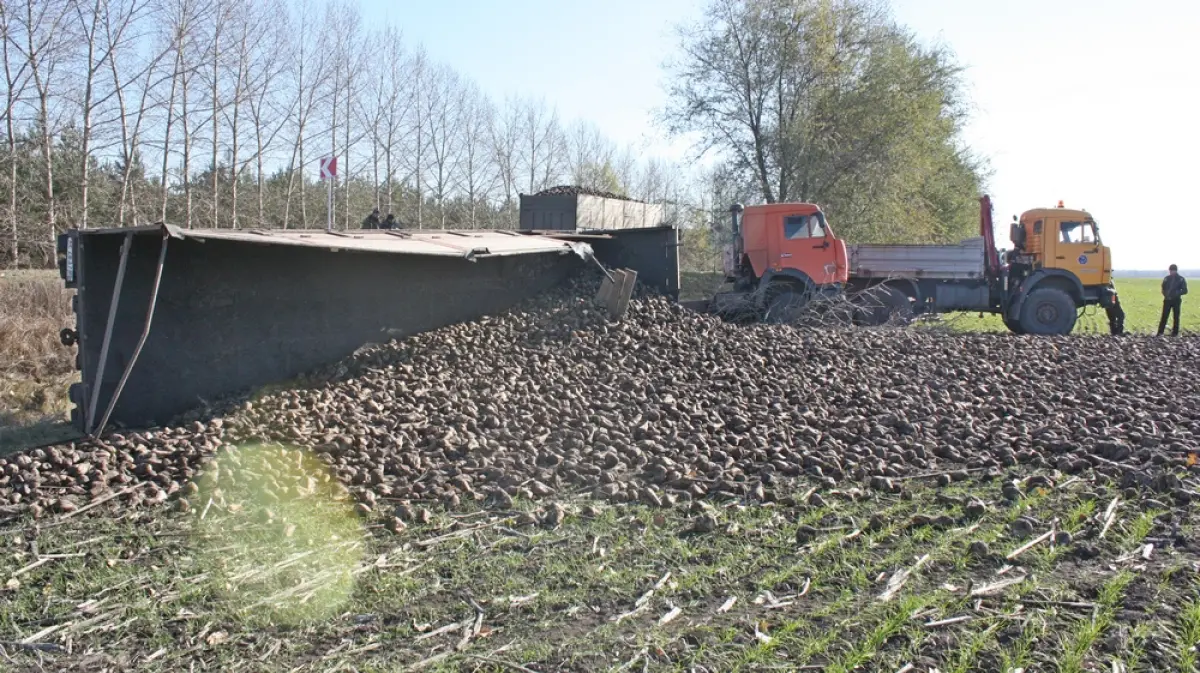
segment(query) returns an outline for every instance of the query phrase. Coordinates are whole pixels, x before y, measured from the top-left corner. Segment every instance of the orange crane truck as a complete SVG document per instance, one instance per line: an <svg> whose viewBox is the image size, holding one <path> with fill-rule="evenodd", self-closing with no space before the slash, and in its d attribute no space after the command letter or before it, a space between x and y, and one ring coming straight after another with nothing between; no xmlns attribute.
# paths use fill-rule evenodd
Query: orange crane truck
<svg viewBox="0 0 1200 673"><path fill-rule="evenodd" d="M1101 243L1098 226L1089 212L1062 207L1029 210L1014 220L1009 235L1014 247L1002 256L996 248L990 197L980 198L980 236L954 245L849 245L838 237L818 205L802 203L731 207L732 244L724 250L725 275L734 288L694 307L728 315L737 314L771 322L788 322L815 305L850 307L855 323L875 326L892 320L906 321L915 315L954 312L980 312L1000 315L1008 328L1016 334L1063 335L1073 332L1079 312L1089 306L1104 307L1112 334L1123 334L1124 314L1112 281L1112 260L1109 248Z"/></svg>

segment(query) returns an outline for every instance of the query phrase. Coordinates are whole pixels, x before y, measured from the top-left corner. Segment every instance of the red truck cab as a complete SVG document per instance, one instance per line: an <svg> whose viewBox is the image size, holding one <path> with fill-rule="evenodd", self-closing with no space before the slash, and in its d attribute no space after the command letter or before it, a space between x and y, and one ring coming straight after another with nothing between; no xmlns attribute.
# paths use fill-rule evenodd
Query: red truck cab
<svg viewBox="0 0 1200 673"><path fill-rule="evenodd" d="M788 279L807 285L809 290L846 284L848 277L848 261L846 243L837 237L818 206L806 203L787 203L743 207L736 204L731 210L733 216L734 244L725 253L725 271L728 278L736 283L757 285L761 282Z"/></svg>

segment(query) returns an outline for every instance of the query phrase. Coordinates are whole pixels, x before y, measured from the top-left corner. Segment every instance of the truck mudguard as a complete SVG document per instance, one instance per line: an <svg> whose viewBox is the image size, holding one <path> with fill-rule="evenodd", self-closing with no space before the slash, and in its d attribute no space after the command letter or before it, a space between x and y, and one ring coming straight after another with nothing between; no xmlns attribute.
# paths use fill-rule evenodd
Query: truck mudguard
<svg viewBox="0 0 1200 673"><path fill-rule="evenodd" d="M777 270L773 269L768 269L763 275L759 285L765 285L778 280L787 279L799 282L811 287L817 284L805 273L797 269L786 268Z"/></svg>
<svg viewBox="0 0 1200 673"><path fill-rule="evenodd" d="M1022 283L1015 301L1009 305L1008 316L1012 319L1018 319L1021 309L1026 298L1033 290L1051 280L1055 281L1054 284L1062 284L1067 285L1066 290L1072 294L1072 298L1077 302L1081 302L1084 295L1083 285L1077 276L1071 272L1059 269L1038 270L1028 276Z"/></svg>
<svg viewBox="0 0 1200 673"><path fill-rule="evenodd" d="M805 287L806 291L810 291L817 287L813 280L805 273L797 269L787 268L777 270L769 269L764 273L759 283L759 292L756 292L756 302L762 304L765 300L765 289L773 282L783 280L789 280L801 284Z"/></svg>
<svg viewBox="0 0 1200 673"><path fill-rule="evenodd" d="M904 292L915 300L916 304L921 305L925 300L918 283L910 278L896 278L881 283L881 285L892 287Z"/></svg>

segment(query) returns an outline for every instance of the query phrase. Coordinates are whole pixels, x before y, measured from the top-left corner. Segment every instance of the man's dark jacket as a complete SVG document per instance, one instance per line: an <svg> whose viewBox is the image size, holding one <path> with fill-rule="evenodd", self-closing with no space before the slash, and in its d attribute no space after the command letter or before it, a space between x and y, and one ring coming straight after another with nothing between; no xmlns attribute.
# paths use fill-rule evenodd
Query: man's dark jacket
<svg viewBox="0 0 1200 673"><path fill-rule="evenodd" d="M1188 293L1186 279L1180 275L1173 276L1169 275L1164 278L1162 285L1162 293L1165 301L1175 301Z"/></svg>

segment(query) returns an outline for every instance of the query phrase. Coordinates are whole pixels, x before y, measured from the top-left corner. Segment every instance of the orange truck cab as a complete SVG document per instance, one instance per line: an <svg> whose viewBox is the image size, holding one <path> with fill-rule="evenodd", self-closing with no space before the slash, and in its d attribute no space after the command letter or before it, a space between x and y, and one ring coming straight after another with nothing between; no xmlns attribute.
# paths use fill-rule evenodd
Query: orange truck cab
<svg viewBox="0 0 1200 673"><path fill-rule="evenodd" d="M1009 300L1002 315L1005 323L1015 333L1032 332L1027 325L1022 325L1023 314L1035 290L1045 295L1050 289L1068 297L1076 309L1096 305L1104 308L1109 317L1111 331L1115 334L1123 333L1124 315L1112 278L1113 259L1110 249L1101 242L1099 228L1091 214L1083 210L1069 209L1060 201L1056 208L1040 208L1026 211L1011 224L1010 237L1013 248L1006 255L1006 274Z"/></svg>
<svg viewBox="0 0 1200 673"><path fill-rule="evenodd" d="M848 279L849 267L845 242L837 237L818 205L805 203L789 203L745 207L736 203L731 209L733 244L724 250L724 264L727 281L734 283L736 292L754 292L754 302L760 309L769 310L772 305L798 304L820 295L835 295L841 292Z"/></svg>
<svg viewBox="0 0 1200 673"><path fill-rule="evenodd" d="M1076 278L1084 288L1108 286L1112 280L1112 257L1110 249L1102 244L1099 229L1091 214L1086 211L1063 208L1061 201L1057 208L1041 208L1027 211L1014 221L1010 237L1015 249L1010 256L1010 262L1029 265L1032 270L1060 270Z"/></svg>

